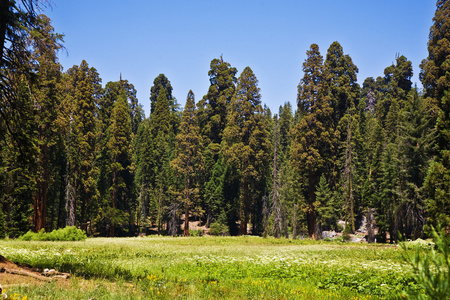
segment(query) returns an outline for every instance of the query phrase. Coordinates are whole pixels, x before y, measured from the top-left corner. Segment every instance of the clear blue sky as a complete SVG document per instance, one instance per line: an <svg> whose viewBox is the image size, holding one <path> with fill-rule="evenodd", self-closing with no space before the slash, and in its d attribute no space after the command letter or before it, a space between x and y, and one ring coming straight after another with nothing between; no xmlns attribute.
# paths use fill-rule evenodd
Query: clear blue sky
<svg viewBox="0 0 450 300"><path fill-rule="evenodd" d="M198 102L205 94L209 86L208 70L211 60L223 54L224 59L240 72L247 66L251 67L258 79L263 102L275 113L284 102L290 101L295 107L298 83L303 75L302 66L311 43L317 43L324 58L329 45L337 40L359 69L358 82L362 83L366 77L383 76L383 70L395 60L396 53L406 56L413 64L414 76L412 80L420 86L418 77L420 61L427 57L427 47L428 35L435 9L435 0L305 0L280 1L250 0L208 1L185 0L173 1L134 0L130 1L66 0L53 0L52 8L43 10L53 21L56 32L64 34L67 53L60 53L60 61L65 70L85 59L89 65L97 69L104 85L109 81L118 81L120 73L136 87L139 101L144 107L147 117L149 112L149 93L154 77L163 72L171 82L174 95L183 106L188 92L192 88Z"/></svg>

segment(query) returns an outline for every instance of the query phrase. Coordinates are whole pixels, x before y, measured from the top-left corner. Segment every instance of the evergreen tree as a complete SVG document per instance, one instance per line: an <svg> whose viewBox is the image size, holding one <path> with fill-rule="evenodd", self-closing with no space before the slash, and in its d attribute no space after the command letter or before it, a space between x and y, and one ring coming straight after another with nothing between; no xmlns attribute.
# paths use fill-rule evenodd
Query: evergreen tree
<svg viewBox="0 0 450 300"><path fill-rule="evenodd" d="M94 163L95 154L96 126L97 105L101 92L100 78L97 72L94 68L89 68L88 64L83 60L80 66L75 66L67 71L71 78L71 88L72 94L67 96L73 101L71 108L69 119L68 154L68 167L67 172L68 176L66 205L68 213L67 226L74 226L76 221L77 209L79 209L79 224L86 230L88 218L92 217L90 207L98 196L95 182L96 170ZM81 203L77 204L77 198Z"/></svg>
<svg viewBox="0 0 450 300"><path fill-rule="evenodd" d="M358 68L354 65L350 56L348 55L344 55L342 46L335 40L328 49L326 59L324 63L326 70L326 80L329 86L329 89L331 101L331 106L333 109L333 121L336 128L341 119L347 112L350 107L357 107L358 105L359 94L360 88L357 82L357 78Z"/></svg>
<svg viewBox="0 0 450 300"><path fill-rule="evenodd" d="M207 146L211 143L216 145L220 144L222 139L222 134L227 121L227 108L235 92L236 87L235 86L237 80L235 76L237 72L236 68L231 67L229 63L223 61L222 57L219 59L213 59L211 62L208 74L210 78L210 86L206 95L198 103L198 110L200 127L204 138L205 144ZM216 148L213 144L212 148Z"/></svg>
<svg viewBox="0 0 450 300"><path fill-rule="evenodd" d="M133 200L133 179L130 171L131 159L131 122L128 104L126 94L123 88L114 104L112 114L112 121L109 130L111 136L107 144L109 160L108 173L110 173L111 184L110 182L109 200L103 208L107 211L106 215L109 220L109 236L115 236L115 227L125 222L124 218L127 215L122 212L130 214Z"/></svg>
<svg viewBox="0 0 450 300"><path fill-rule="evenodd" d="M179 175L184 178L185 182L184 188L182 192L185 211L184 236L189 236L189 221L190 207L194 206L196 194L198 193L198 188L196 186L197 172L201 170L202 164L201 149L202 147L201 140L196 112L195 100L193 92L189 91L182 117L180 131L176 136L175 153L175 159L171 161L171 165Z"/></svg>
<svg viewBox="0 0 450 300"><path fill-rule="evenodd" d="M56 56L57 52L61 47L59 43L62 39L61 35L55 33L53 28L50 24L50 19L44 15L39 15L37 21L36 28L34 34L30 35L30 42L33 48L31 58L34 63L34 71L36 76L31 87L35 102L34 109L38 148L36 192L34 198L34 229L38 231L46 228L47 214L48 190L52 180L52 167L53 163L51 153L55 151L55 146L58 138L58 134L55 130L55 125L58 114L57 108L58 108L59 95L58 86L61 75L61 67Z"/></svg>
<svg viewBox="0 0 450 300"><path fill-rule="evenodd" d="M436 4L436 10L433 20L433 24L430 30L428 45L428 57L422 63L420 77L425 90L425 96L434 99L438 104L439 110L436 124L437 134L437 153L435 158L429 167L428 174L425 180L425 188L427 192L428 200L427 204L429 216L429 220L432 225L440 224L444 227L450 229L450 139L450 79L448 75L450 59L450 47L448 47L450 40L450 20L448 17L450 10L450 2L443 0L439 0Z"/></svg>
<svg viewBox="0 0 450 300"><path fill-rule="evenodd" d="M138 189L139 197L138 195L139 203L139 218L138 222L141 232L145 234L147 227L152 224L148 224L149 208L151 194L153 170L154 163L152 138L150 132L150 119L145 119L139 126L136 137L134 141L134 163L136 166L136 170L135 183ZM155 220L154 215L150 215L150 223Z"/></svg>
<svg viewBox="0 0 450 300"><path fill-rule="evenodd" d="M294 119L291 102L287 102L282 106L280 106L279 111L279 152L280 162L284 162L289 156L289 152L291 141L290 135L290 131L294 125Z"/></svg>
<svg viewBox="0 0 450 300"><path fill-rule="evenodd" d="M232 99L228 112L227 121L227 125L224 131L224 137L223 152L226 163L235 166L239 172L240 184L239 201L240 205L239 212L239 218L240 222L239 233L241 235L247 234L247 225L250 220L249 218L253 207L253 215L258 214L260 218L262 211L262 206L257 202L262 200L261 185L265 178L264 170L268 170L268 157L270 149L269 134L265 128L263 110L261 104L257 78L249 67L246 67L238 79L238 83L236 94ZM254 225L262 226L262 218L260 222Z"/></svg>
<svg viewBox="0 0 450 300"><path fill-rule="evenodd" d="M158 98L162 90L166 91L165 92L165 97L166 97L169 104L170 110L175 111L177 106L176 105L176 99L173 98L172 93L173 89L170 82L167 77L163 74L159 74L153 81L153 85L150 90L150 108L151 106L150 114L151 114L155 111Z"/></svg>
<svg viewBox="0 0 450 300"><path fill-rule="evenodd" d="M433 146L435 139L431 114L424 99L419 94L416 88L410 92L400 127L400 138L399 143L400 161L403 167L400 173L401 178L399 182L404 182L402 189L404 200L401 207L400 213L403 226L400 231L405 238L415 239L421 236L422 231L425 220L425 205L423 197L423 184L429 164L430 158L433 151Z"/></svg>
<svg viewBox="0 0 450 300"><path fill-rule="evenodd" d="M327 96L327 91L324 81L323 59L316 44L312 44L310 48L307 52L307 58L303 64L303 70L305 74L299 85L299 93L298 98L300 115L302 115L300 122L293 128L293 138L290 157L292 166L297 176L296 180L304 193L305 202L303 208L307 215L308 233L311 238L315 235L317 229L316 216L316 212L314 204L316 200L315 196L316 186L322 173L326 170L331 170L330 166L334 165L334 158L330 154L335 153L333 148L336 144L333 127L332 116L332 109L330 106L330 100Z"/></svg>
<svg viewBox="0 0 450 300"><path fill-rule="evenodd" d="M317 218L318 226L323 230L335 230L337 227L337 223L339 215L337 212L340 210L333 196L333 194L328 184L324 174L320 178L319 184L317 185L317 189L315 193L316 197L315 207L317 211Z"/></svg>
<svg viewBox="0 0 450 300"><path fill-rule="evenodd" d="M227 210L224 206L225 202L224 196L225 172L225 168L223 165L223 161L222 157L219 157L212 170L213 170L208 182L206 184L204 195L207 208L208 220L207 224L217 222L223 225L227 225Z"/></svg>
<svg viewBox="0 0 450 300"><path fill-rule="evenodd" d="M150 117L151 119L150 134L152 141L153 167L150 179L152 185L150 203L156 213L156 222L158 226L158 230L162 230L162 226L167 212L170 181L170 167L171 151L173 151L173 138L174 138L170 121L170 110L169 103L166 96L165 90L161 90L158 97L155 110Z"/></svg>
<svg viewBox="0 0 450 300"><path fill-rule="evenodd" d="M390 111L397 113L404 107L407 100L407 96L412 87L411 79L413 75L413 73L411 61L408 61L407 58L403 56L396 56L396 63L384 69L385 76L382 79L377 77L377 82L379 91L378 96L379 100L377 104L377 115L384 125Z"/></svg>
<svg viewBox="0 0 450 300"><path fill-rule="evenodd" d="M178 130L179 122L180 117L178 112L179 106L176 99L172 95L172 91L173 89L169 80L164 74L160 74L154 79L153 84L150 92L151 110L150 114L153 114L156 109L158 98L163 91L168 102L170 114L169 115L169 121L173 131L176 134Z"/></svg>

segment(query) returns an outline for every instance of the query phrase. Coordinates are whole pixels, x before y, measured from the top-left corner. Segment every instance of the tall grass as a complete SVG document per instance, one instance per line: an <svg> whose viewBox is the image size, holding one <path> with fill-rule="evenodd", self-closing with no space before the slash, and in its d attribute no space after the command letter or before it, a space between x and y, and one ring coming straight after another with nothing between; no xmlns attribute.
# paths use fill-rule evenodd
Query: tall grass
<svg viewBox="0 0 450 300"><path fill-rule="evenodd" d="M362 299L399 297L403 290L421 292L409 269L402 266L397 247L310 241L304 240L266 239L254 237L203 237L189 238L141 237L139 238L99 238L78 242L44 242L4 241L0 242L0 250L3 255L14 262L27 264L41 268L54 268L60 271L71 272L74 276L89 279L121 282L127 287L119 291L130 290L129 297L140 296L167 299L178 297L189 299L215 299L219 298L238 299L274 298L281 299L349 299L356 297Z"/></svg>

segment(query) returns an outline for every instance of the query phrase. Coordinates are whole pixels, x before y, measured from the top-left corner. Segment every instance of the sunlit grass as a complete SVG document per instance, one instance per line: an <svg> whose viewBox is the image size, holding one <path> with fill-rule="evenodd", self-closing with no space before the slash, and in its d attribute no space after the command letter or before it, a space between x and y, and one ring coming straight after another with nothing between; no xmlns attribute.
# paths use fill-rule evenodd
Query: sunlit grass
<svg viewBox="0 0 450 300"><path fill-rule="evenodd" d="M121 296L129 298L148 297L166 299L177 297L189 299L215 299L219 298L238 299L349 299L356 297L363 300L373 297L392 298L407 288L417 288L410 275L409 271L403 267L396 247L361 244L347 244L304 240L266 239L255 237L203 237L189 238L141 237L139 238L97 238L79 242L38 242L0 241L0 250L3 256L17 263L24 263L41 268L54 268L60 271L69 272L75 276L90 279L86 293L90 290L105 293L100 298ZM122 288L96 289L95 282L102 281L115 283ZM69 293L71 289L65 289L60 293ZM28 290L21 289L16 292L24 293ZM59 290L56 286L51 291Z"/></svg>

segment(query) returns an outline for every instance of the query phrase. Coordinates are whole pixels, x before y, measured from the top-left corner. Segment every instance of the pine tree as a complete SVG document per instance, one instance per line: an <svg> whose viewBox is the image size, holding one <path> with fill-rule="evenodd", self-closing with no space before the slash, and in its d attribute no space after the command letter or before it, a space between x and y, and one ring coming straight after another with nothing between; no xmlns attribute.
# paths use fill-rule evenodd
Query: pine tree
<svg viewBox="0 0 450 300"><path fill-rule="evenodd" d="M179 106L176 99L172 95L173 89L169 80L164 74L160 74L154 79L153 84L150 92L151 110L150 114L153 114L156 109L158 98L163 91L168 102L170 114L169 115L169 121L173 131L176 134L178 130L179 122L180 117L178 112Z"/></svg>
<svg viewBox="0 0 450 300"><path fill-rule="evenodd" d="M115 227L125 222L123 212L130 214L130 207L132 203L133 179L130 171L131 159L131 122L128 104L126 94L123 88L114 104L111 117L112 121L109 130L111 136L107 144L109 160L108 170L111 180L110 187L109 200L105 207L110 208L109 223L109 236L115 236Z"/></svg>
<svg viewBox="0 0 450 300"><path fill-rule="evenodd" d="M247 234L247 226L252 208L261 206L255 202L262 200L261 190L258 188L264 179L264 169L268 170L268 157L270 146L269 138L267 129L265 128L263 110L261 104L257 78L249 67L246 67L238 79L238 85L236 90L236 94L233 98L228 111L227 122L223 135L224 136L223 151L225 160L227 164L235 166L239 171L240 185L239 200L240 204L239 213L239 218L240 222L239 233L241 235ZM261 215L262 211L255 211L252 213ZM258 225L261 226L262 218Z"/></svg>
<svg viewBox="0 0 450 300"><path fill-rule="evenodd" d="M425 96L433 99L438 102L439 111L436 124L437 134L437 155L429 167L428 174L425 180L425 188L427 192L428 199L427 204L429 215L429 220L431 224L436 226L438 224L448 229L450 228L450 141L450 80L448 75L448 71L450 52L450 47L448 47L450 40L450 20L448 17L450 10L450 2L443 0L439 0L436 4L436 10L433 20L433 24L430 30L428 45L428 57L422 63L420 77L425 90Z"/></svg>
<svg viewBox="0 0 450 300"><path fill-rule="evenodd" d="M194 206L195 201L198 191L196 187L197 172L201 171L202 165L202 161L201 150L202 146L197 117L196 112L195 100L193 92L189 91L182 117L180 131L176 136L175 153L175 159L171 161L171 165L179 176L183 177L185 181L184 187L181 193L184 199L185 211L184 236L189 236L189 223L190 207Z"/></svg>
<svg viewBox="0 0 450 300"><path fill-rule="evenodd" d="M225 202L224 195L225 169L223 165L223 160L220 156L212 169L213 170L208 182L206 184L204 195L207 208L208 220L207 224L209 225L210 223L217 222L223 225L227 225L227 211L224 206Z"/></svg>
<svg viewBox="0 0 450 300"><path fill-rule="evenodd" d="M165 219L165 215L167 211L168 199L168 195L170 183L169 179L171 152L171 145L173 137L172 127L170 121L170 109L165 90L161 90L158 97L155 110L150 117L151 118L150 135L152 139L152 146L151 151L153 154L153 168L150 177L150 181L152 185L150 203L153 206L156 213L156 222L158 226L158 231L162 230L162 226Z"/></svg>
<svg viewBox="0 0 450 300"><path fill-rule="evenodd" d="M149 215L149 208L151 193L153 169L154 163L152 138L150 132L150 119L145 119L139 126L134 143L134 157L133 161L136 166L135 184L137 187L139 195L139 218L138 223L140 227L140 232L145 233L148 225L147 218ZM150 218L151 222L155 218Z"/></svg>
<svg viewBox="0 0 450 300"><path fill-rule="evenodd" d="M317 218L318 226L323 230L336 230L339 213L338 215L339 208L333 196L333 194L328 184L324 174L321 175L319 183L315 192L316 196L316 201L314 204L317 211Z"/></svg>
<svg viewBox="0 0 450 300"><path fill-rule="evenodd" d="M56 56L57 52L61 47L59 43L62 39L61 35L55 33L53 28L50 24L50 19L43 15L39 15L34 33L30 37L30 43L33 48L31 58L35 66L36 79L30 87L35 100L34 110L37 136L37 145L39 149L37 160L37 173L36 192L34 197L34 229L38 231L46 228L48 195L49 185L51 185L52 175L52 163L51 153L56 150L55 145L58 138L58 134L55 130L55 124L58 114L58 82L61 76L61 67Z"/></svg>
<svg viewBox="0 0 450 300"><path fill-rule="evenodd" d="M419 94L416 88L410 92L400 127L400 137L399 144L400 160L403 165L400 182L404 182L403 192L405 199L400 214L404 224L401 233L407 238L417 238L421 236L425 219L425 205L423 197L423 185L433 149L435 138L435 133L433 129L432 115L427 107L427 103Z"/></svg>
<svg viewBox="0 0 450 300"><path fill-rule="evenodd" d="M324 63L326 70L326 80L329 86L329 89L331 101L331 106L333 109L333 116L334 126L336 127L341 119L347 112L350 107L358 107L359 92L360 88L357 82L357 78L358 68L354 65L350 56L344 54L342 46L335 40L328 49L326 59Z"/></svg>
<svg viewBox="0 0 450 300"><path fill-rule="evenodd" d="M211 143L217 145L221 144L222 134L227 121L227 108L235 92L236 87L235 86L237 80L235 76L237 72L236 68L231 67L229 63L223 61L222 57L219 59L213 59L211 62L208 74L210 78L210 86L206 95L198 103L198 110L200 126L206 147Z"/></svg>
<svg viewBox="0 0 450 300"><path fill-rule="evenodd" d="M330 100L327 96L327 91L324 81L323 59L316 44L312 44L310 48L307 52L307 58L303 65L303 70L305 74L299 85L298 103L300 114L302 117L299 123L293 128L293 138L290 157L292 166L297 176L296 180L303 190L305 199L304 210L307 216L308 230L309 237L314 237L317 229L316 214L314 204L316 200L315 196L316 186L322 173L326 170L331 170L330 166L334 164L332 154L335 152L333 148L336 143L334 134L332 116L332 109L330 106Z"/></svg>
<svg viewBox="0 0 450 300"><path fill-rule="evenodd" d="M68 95L73 101L69 118L68 155L67 203L68 216L67 225L74 226L76 221L77 209L80 209L79 222L82 227L86 229L88 219L91 215L90 207L98 196L95 182L96 170L94 163L95 154L96 126L97 105L101 92L100 78L97 72L94 68L89 68L88 64L83 60L79 67L75 66L67 71L71 77L72 95ZM79 198L81 203L77 204Z"/></svg>

